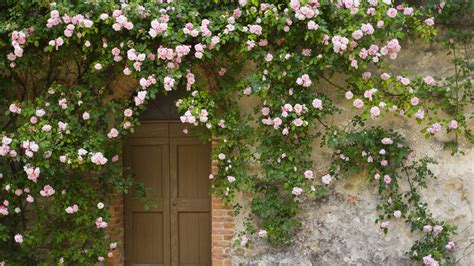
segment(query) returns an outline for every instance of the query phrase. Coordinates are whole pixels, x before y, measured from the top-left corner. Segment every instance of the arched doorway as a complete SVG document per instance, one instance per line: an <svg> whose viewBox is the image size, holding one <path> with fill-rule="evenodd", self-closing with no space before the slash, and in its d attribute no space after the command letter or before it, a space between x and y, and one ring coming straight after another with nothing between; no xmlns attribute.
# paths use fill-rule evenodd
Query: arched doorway
<svg viewBox="0 0 474 266"><path fill-rule="evenodd" d="M183 133L184 125L179 122L175 102L180 97L179 92L173 92L166 96L158 95L156 100L151 101L147 109L141 116L141 126L137 127L135 133L129 137L124 149L124 158L125 166L132 169L135 180L154 190L159 198L157 208L145 210L142 201L134 199L134 190L125 195L124 209L125 249L125 265L211 265L211 214L210 181L208 177L211 171L211 143L204 143L195 136Z"/></svg>

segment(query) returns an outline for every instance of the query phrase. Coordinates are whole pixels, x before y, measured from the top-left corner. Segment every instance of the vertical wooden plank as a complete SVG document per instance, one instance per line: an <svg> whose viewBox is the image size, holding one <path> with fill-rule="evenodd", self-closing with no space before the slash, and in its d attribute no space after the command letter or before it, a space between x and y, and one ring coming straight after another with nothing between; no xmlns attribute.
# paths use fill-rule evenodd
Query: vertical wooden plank
<svg viewBox="0 0 474 266"><path fill-rule="evenodd" d="M151 188L159 196L157 208L146 210L143 207L143 202L136 200L132 197L133 192L126 194L125 207L125 265L141 264L152 265L170 265L171 258L170 251L170 219L169 196L169 138L157 137L149 137L144 132L138 137L130 136L124 150L124 161L126 166L131 167L135 174L134 179L145 184L145 188ZM158 131L167 135L168 131L167 124L156 124L157 129L151 133Z"/></svg>
<svg viewBox="0 0 474 266"><path fill-rule="evenodd" d="M165 192L164 183L164 179L166 179L166 173L164 171L164 161L168 154L163 150L165 149L164 145L156 145L151 143L151 141L148 141L137 144L132 143L131 152L133 173L135 174L134 179L137 182L142 183L145 187L145 189L149 189L152 193L156 194L159 198L163 198ZM158 209L163 210L163 202L158 202ZM136 192L132 189L132 197L136 197Z"/></svg>
<svg viewBox="0 0 474 266"><path fill-rule="evenodd" d="M189 213L183 212L178 214L179 218L179 265L195 265L199 263L199 248L200 244L199 237L199 226L198 228L199 221L197 213Z"/></svg>
<svg viewBox="0 0 474 266"><path fill-rule="evenodd" d="M173 143L170 143L170 159L169 163L170 167L169 171L170 175L170 201L171 205L170 214L170 233L171 263L172 266L176 266L179 265L179 227L177 202L178 192L178 157L177 145Z"/></svg>
<svg viewBox="0 0 474 266"><path fill-rule="evenodd" d="M163 151L164 154L163 159L163 172L164 180L163 184L164 188L163 199L158 199L163 202L164 235L163 233L164 241L163 239L164 249L164 265L170 265L171 261L171 225L170 216L171 212L170 207L170 149L169 145L165 145Z"/></svg>
<svg viewBox="0 0 474 266"><path fill-rule="evenodd" d="M143 264L165 264L164 258L163 239L163 214L160 212L134 212L132 220L133 245L134 263Z"/></svg>
<svg viewBox="0 0 474 266"><path fill-rule="evenodd" d="M199 213L199 220L198 224L199 228L199 260L200 264L205 265L211 265L211 217L210 212L205 212L203 213Z"/></svg>
<svg viewBox="0 0 474 266"><path fill-rule="evenodd" d="M209 194L211 185L210 181L208 177L211 172L211 145L207 144L202 144L198 146L198 151L197 160L198 158L197 167L197 171L196 175L197 183L197 197L202 198L210 198Z"/></svg>
<svg viewBox="0 0 474 266"><path fill-rule="evenodd" d="M178 198L193 198L197 196L198 188L198 182L196 174L196 170L198 166L196 158L197 158L197 151L195 146L187 145L178 145L178 152L177 156L178 160L178 167L177 171L178 175Z"/></svg>

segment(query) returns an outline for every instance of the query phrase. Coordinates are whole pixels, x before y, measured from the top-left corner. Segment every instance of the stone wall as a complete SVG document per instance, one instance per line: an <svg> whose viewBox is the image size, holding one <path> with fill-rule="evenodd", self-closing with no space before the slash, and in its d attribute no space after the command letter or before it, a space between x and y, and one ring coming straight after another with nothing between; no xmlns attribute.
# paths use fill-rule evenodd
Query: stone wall
<svg viewBox="0 0 474 266"><path fill-rule="evenodd" d="M293 242L289 247L277 248L271 247L263 239L253 238L251 247L246 249L235 247L232 251L234 265L240 265L407 265L411 263L404 254L419 236L411 233L403 221L392 221L388 235L384 235L374 221L377 215L376 206L378 202L377 193L369 183L364 173L342 180L336 180L330 193L322 200L308 200L303 202L299 217L302 222L302 228L295 233ZM466 155L451 155L449 151L443 149L441 140L446 136L440 136L427 141L419 131L421 128L411 119L395 117L372 122L373 125L379 125L396 130L405 136L419 157L430 156L440 163L431 167L439 179L428 181L428 189L421 192L435 218L439 218L458 225L459 235L454 239L457 246L454 252L459 265L474 265L474 150L473 146L466 143L461 144ZM406 71L420 75L447 76L453 73L454 67L451 63L452 57L440 46L418 43L402 44L402 53L394 63L396 72ZM323 171L329 162L331 154L329 150L322 150L316 142L312 158L315 162L318 171ZM342 115L335 118L331 122L343 123L349 121L354 112L348 104L342 101L335 103L343 109ZM237 231L243 229L243 221L248 211L248 198L241 196L239 202L245 207L236 220ZM251 110L258 100L253 97L240 102L242 111ZM319 84L317 90L324 89L330 96L334 90L329 84ZM335 82L342 83L342 79L335 78Z"/></svg>

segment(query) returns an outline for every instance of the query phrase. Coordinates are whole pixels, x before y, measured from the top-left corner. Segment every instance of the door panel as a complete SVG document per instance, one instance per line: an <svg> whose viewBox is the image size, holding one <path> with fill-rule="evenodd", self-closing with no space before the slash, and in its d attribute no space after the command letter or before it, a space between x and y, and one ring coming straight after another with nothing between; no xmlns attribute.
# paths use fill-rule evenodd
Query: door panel
<svg viewBox="0 0 474 266"><path fill-rule="evenodd" d="M172 233L171 242L172 265L211 265L210 251L211 249L210 228L210 198L209 194L210 182L208 177L211 170L210 156L211 152L210 145L201 143L198 138L180 139L182 138L170 138L170 181L171 187L170 200L172 205L171 216L171 229Z"/></svg>
<svg viewBox="0 0 474 266"><path fill-rule="evenodd" d="M179 237L178 241L179 245L179 265L210 265L210 252L211 247L210 234L210 216L206 213L179 212Z"/></svg>
<svg viewBox="0 0 474 266"><path fill-rule="evenodd" d="M169 202L169 143L168 138L130 138L125 148L124 152L125 166L131 168L135 180L144 184L146 189L151 189L151 192L158 196L158 202L156 208L145 210L143 201L136 199L136 191L132 189L129 193L125 195L125 265L170 265L170 241L169 237L170 231L169 217L170 213Z"/></svg>
<svg viewBox="0 0 474 266"><path fill-rule="evenodd" d="M177 150L178 166L178 198L209 198L210 181L208 177L210 172L210 167L207 163L210 157L210 151L208 145L193 144L195 145L179 145Z"/></svg>
<svg viewBox="0 0 474 266"><path fill-rule="evenodd" d="M163 238L164 234L163 229L163 214L159 212L136 212L132 214L133 242L133 247L134 261L141 264L164 265L164 253L163 246L164 248Z"/></svg>
<svg viewBox="0 0 474 266"><path fill-rule="evenodd" d="M158 196L158 203L157 208L147 210L143 208L144 202L133 198L135 190L125 196L125 265L211 265L211 250L210 181L208 177L211 170L211 148L209 143L203 143L196 137L182 134L183 125L179 123L167 122L149 122L137 128L137 133L130 136L124 150L124 157L125 165L131 168L136 181L144 183L146 188L151 188Z"/></svg>

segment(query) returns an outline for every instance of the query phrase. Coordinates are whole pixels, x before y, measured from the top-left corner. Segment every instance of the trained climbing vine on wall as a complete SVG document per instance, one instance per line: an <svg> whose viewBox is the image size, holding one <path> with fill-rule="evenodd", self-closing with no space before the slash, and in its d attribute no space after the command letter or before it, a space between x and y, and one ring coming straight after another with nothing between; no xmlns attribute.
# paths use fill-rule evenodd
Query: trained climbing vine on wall
<svg viewBox="0 0 474 266"><path fill-rule="evenodd" d="M404 219L413 231L421 231L425 234L406 254L415 261L429 265L452 263L454 225L433 218L419 193L433 175L428 167L433 161L427 158L416 159L404 140L398 133L378 127L366 127L364 122L394 115L414 119L424 126L422 133L428 138L444 132L453 139L445 145L455 153L461 153L460 138L474 142L468 109L472 106L472 85L469 79L473 66L463 52L472 37L460 28L437 31L435 23L450 21L473 7L466 1L432 3L420 8L389 0L297 0L266 3L242 0L235 4L197 3L190 1L134 1L128 4L87 1L75 4L47 1L7 1L2 2L0 25L1 68L2 144L0 151L0 263L30 265L73 264L90 265L114 256L116 245L106 232L109 217L107 204L115 192L126 192L135 184L131 177L123 177L120 154L122 140L139 124L138 115L158 93L184 88L190 93L177 102L183 124L208 128L202 135L207 139L214 138L219 142L212 157L218 161L218 176L212 176L212 191L232 205L236 192L248 192L252 195L251 214L246 231L238 235L241 246L248 246L249 234L257 234L275 245L287 245L300 224L296 217L302 197L322 197L335 179L362 169L380 193L379 216L376 221L386 233L390 228L389 219ZM451 77L417 76L413 73L398 75L391 72L390 65L403 48L404 43L416 39L441 42L454 54L455 74ZM317 139L334 151L333 164L322 172L311 159L312 145ZM354 123L346 128L331 123L331 118L340 112L334 97L346 99L353 107ZM243 97L255 97L259 103L254 112L243 113L238 104ZM118 92L117 87L134 80L137 84L134 92ZM344 76L344 86L331 80L335 72ZM336 92L327 96L321 81ZM260 171L249 171L249 165L257 165ZM400 189L406 181L409 190Z"/></svg>

